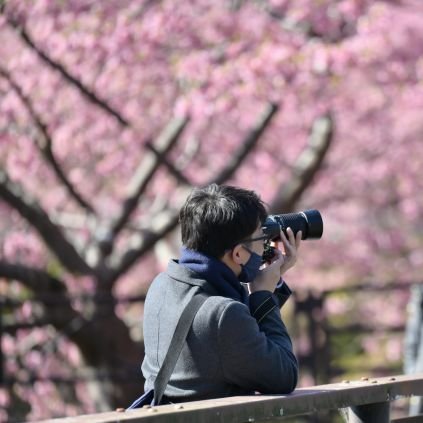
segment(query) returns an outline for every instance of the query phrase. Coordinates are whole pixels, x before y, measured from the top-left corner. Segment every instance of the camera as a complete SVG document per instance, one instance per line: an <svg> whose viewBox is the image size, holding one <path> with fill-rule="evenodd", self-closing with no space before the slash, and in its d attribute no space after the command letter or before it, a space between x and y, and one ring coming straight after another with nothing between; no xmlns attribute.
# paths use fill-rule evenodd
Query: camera
<svg viewBox="0 0 423 423"><path fill-rule="evenodd" d="M302 240L311 239L320 239L323 233L323 222L322 217L319 211L315 209L310 209L296 213L292 213L275 215L269 215L266 220L262 228L264 234L267 235L269 242L266 243L263 258L263 262L270 262L274 255L274 249L270 244L271 241L276 242L281 240L280 235L280 230L282 230L287 237L286 229L289 227L293 230L295 236L300 231L302 231Z"/></svg>
<svg viewBox="0 0 423 423"><path fill-rule="evenodd" d="M302 231L302 240L311 239L320 239L323 233L323 221L320 212L314 208L310 210L307 210L296 213L292 213L275 215L269 215L266 220L262 228L264 234L267 235L269 240L274 241L280 241L280 230L282 230L287 237L286 230L289 226L293 231L295 236L300 231Z"/></svg>

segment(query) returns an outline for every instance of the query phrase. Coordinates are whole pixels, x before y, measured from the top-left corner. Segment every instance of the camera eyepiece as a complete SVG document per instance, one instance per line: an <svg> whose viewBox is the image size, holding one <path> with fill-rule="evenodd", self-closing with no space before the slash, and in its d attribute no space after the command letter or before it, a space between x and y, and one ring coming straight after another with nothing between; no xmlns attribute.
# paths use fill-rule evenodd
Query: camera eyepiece
<svg viewBox="0 0 423 423"><path fill-rule="evenodd" d="M266 220L262 228L264 233L273 241L280 241L280 230L282 229L286 236L286 230L289 226L293 231L295 236L300 231L302 231L302 240L311 239L320 239L323 233L323 221L320 212L314 208L310 210L307 210L296 213L292 213L275 215L269 215Z"/></svg>

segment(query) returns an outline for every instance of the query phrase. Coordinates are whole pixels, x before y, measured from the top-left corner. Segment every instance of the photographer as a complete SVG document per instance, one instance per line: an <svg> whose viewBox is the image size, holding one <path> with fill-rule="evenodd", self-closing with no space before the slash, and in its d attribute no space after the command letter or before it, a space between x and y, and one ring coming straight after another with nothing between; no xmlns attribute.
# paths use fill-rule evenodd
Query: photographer
<svg viewBox="0 0 423 423"><path fill-rule="evenodd" d="M295 237L291 229L287 230L288 238L281 232L284 254L277 250L270 263L262 264L265 237L261 229L267 213L261 199L253 192L230 186L220 186L213 184L205 188L194 189L180 211L180 220L183 246L179 260L171 260L166 271L157 276L149 289L145 303L144 316L144 332L145 356L142 366L146 391L154 389L154 382L168 350L176 326L183 310L194 295L199 292L205 293L207 297L195 317L181 352L166 388L162 403L190 401L254 393L288 394L295 389L298 377L298 364L292 349L291 341L281 317L279 309L291 293L282 279L282 275L295 264L301 240L301 231ZM248 283L248 292L241 283Z"/></svg>

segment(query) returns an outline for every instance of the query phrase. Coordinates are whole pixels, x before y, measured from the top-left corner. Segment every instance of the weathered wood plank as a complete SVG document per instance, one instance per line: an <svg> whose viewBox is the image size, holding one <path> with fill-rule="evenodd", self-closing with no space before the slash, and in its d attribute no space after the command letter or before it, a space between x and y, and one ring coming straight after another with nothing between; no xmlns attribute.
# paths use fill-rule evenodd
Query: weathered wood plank
<svg viewBox="0 0 423 423"><path fill-rule="evenodd" d="M110 423L115 422L148 423L229 423L259 422L266 419L280 419L284 417L312 413L325 410L336 409L395 400L401 397L414 395L423 396L423 374L409 376L399 376L346 382L297 389L294 393L287 395L265 395L241 396L192 402L121 412L112 412L43 421L54 423Z"/></svg>

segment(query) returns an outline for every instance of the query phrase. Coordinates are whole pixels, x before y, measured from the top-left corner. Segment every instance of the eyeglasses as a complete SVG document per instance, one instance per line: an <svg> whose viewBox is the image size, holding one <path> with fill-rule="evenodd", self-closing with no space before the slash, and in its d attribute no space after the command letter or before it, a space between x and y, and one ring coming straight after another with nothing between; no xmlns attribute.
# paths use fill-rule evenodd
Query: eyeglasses
<svg viewBox="0 0 423 423"><path fill-rule="evenodd" d="M243 240L241 243L248 243L261 240L266 241L270 240L269 239L268 235L264 235L257 237Z"/></svg>
<svg viewBox="0 0 423 423"><path fill-rule="evenodd" d="M266 251L266 246L270 244L270 240L268 236L269 235L263 235L261 236L244 240L240 243L241 246L251 254L255 253L250 248L245 245L245 243L250 243L256 241L263 241L263 246L265 249Z"/></svg>
<svg viewBox="0 0 423 423"><path fill-rule="evenodd" d="M266 246L266 244L270 242L269 236L267 235L261 235L261 236L243 240L238 242L232 246L232 247L227 250L228 251L232 250L235 246L240 244L244 246L245 247L244 243L250 243L256 241L263 241L264 246Z"/></svg>

